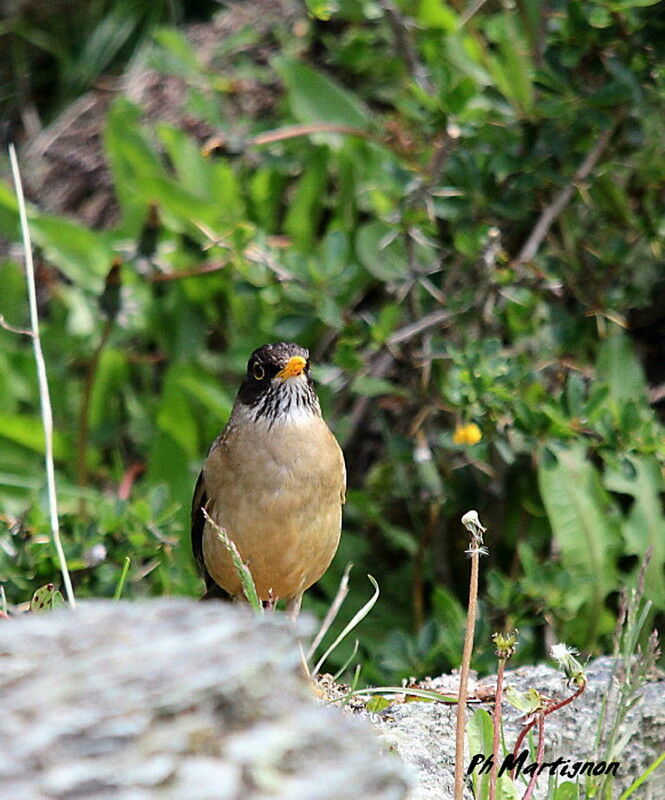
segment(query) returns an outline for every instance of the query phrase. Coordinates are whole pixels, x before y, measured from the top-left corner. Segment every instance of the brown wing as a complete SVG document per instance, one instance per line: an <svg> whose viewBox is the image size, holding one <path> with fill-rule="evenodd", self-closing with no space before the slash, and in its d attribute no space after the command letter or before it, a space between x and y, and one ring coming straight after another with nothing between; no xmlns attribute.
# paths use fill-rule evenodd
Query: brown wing
<svg viewBox="0 0 665 800"><path fill-rule="evenodd" d="M206 507L208 500L203 473L201 471L197 481L192 502L191 519L191 540L193 554L198 568L206 584L206 592L202 599L225 599L229 597L228 593L219 587L206 569L203 548L203 534L206 521L202 509Z"/></svg>

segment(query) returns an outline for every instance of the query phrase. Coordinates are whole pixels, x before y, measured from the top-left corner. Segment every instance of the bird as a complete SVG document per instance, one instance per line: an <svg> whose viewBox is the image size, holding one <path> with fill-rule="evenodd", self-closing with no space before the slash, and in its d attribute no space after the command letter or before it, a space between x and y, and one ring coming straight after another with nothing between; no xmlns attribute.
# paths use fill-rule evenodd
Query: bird
<svg viewBox="0 0 665 800"><path fill-rule="evenodd" d="M191 540L194 557L207 586L203 600L227 596L243 601L241 582L227 548L204 513L228 534L251 573L260 601L273 606L279 598L286 601L286 612L294 619L299 613L303 593L324 574L338 549L346 489L346 470L342 450L322 416L320 405L310 372L309 350L294 343L281 342L266 344L253 351L226 426L212 444L196 484L192 506Z"/></svg>

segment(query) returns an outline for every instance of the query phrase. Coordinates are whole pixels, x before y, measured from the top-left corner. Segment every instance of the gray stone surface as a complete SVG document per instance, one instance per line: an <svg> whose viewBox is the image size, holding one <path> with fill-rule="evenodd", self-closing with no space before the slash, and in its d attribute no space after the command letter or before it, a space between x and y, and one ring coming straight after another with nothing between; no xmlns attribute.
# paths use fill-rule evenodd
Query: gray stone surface
<svg viewBox="0 0 665 800"><path fill-rule="evenodd" d="M258 620L247 610L223 604L166 599L144 603L87 602L74 611L64 610L0 621L0 799L5 800L72 800L76 799L167 800L397 800L406 796L405 768L397 757L383 754L369 723L315 702L312 688L299 673L299 653L293 626L279 614Z"/></svg>
<svg viewBox="0 0 665 800"><path fill-rule="evenodd" d="M455 707L431 703L410 702L393 704L378 715L373 715L373 721L383 740L400 754L406 764L413 768L418 777L408 800L437 800L452 797L455 743ZM560 756L571 761L599 760L594 753L596 734L602 706L610 682L613 660L607 657L598 659L587 666L588 685L582 697L546 718L545 759L551 761ZM665 682L655 680L645 686L638 701L629 714L619 736L625 743L619 756L620 766L614 797L618 797L665 749ZM521 692L533 688L553 699L563 699L572 693L560 671L544 665L524 668L506 672L506 684ZM665 764L661 764L647 784L642 785L633 797L637 800L665 800ZM506 704L504 714L506 743L512 747L522 726L519 713ZM442 676L423 683L426 688L432 688L445 693L456 694L458 677ZM535 797L545 797L547 788L547 778L544 774L538 781ZM493 677L480 680L480 686L493 687L497 680ZM492 704L484 703L472 707L468 714L480 706L492 712ZM520 797L526 785L520 783Z"/></svg>

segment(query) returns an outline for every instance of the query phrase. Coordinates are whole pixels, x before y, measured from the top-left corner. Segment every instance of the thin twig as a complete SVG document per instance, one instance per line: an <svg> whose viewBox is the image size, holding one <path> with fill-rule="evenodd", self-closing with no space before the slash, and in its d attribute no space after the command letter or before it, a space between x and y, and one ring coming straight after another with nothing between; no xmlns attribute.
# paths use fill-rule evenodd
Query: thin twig
<svg viewBox="0 0 665 800"><path fill-rule="evenodd" d="M619 123L617 118L602 134L594 146L589 152L574 174L572 179L556 196L550 205L544 209L525 243L513 263L516 265L532 261L554 222L561 213L572 197L576 184L589 176L607 147Z"/></svg>
<svg viewBox="0 0 665 800"><path fill-rule="evenodd" d="M462 28L482 7L488 0L474 0L470 4L468 8L462 14L459 21L458 30Z"/></svg>
<svg viewBox="0 0 665 800"><path fill-rule="evenodd" d="M385 13L394 37L396 50L403 59L415 83L424 91L430 94L434 91L426 69L421 62L413 45L412 39L405 19L400 10L392 0L381 0L380 4Z"/></svg>
<svg viewBox="0 0 665 800"><path fill-rule="evenodd" d="M352 563L348 563L341 578L338 590L336 595L326 614L322 623L314 639L311 644L306 657L307 662L311 659L316 650L335 619L348 593L349 574L352 567Z"/></svg>
<svg viewBox="0 0 665 800"><path fill-rule="evenodd" d="M32 336L33 334L31 330L16 327L6 322L4 315L0 314L0 327L1 327L9 332L21 335Z"/></svg>
<svg viewBox="0 0 665 800"><path fill-rule="evenodd" d="M413 338L419 334L437 326L447 323L460 312L454 312L444 309L437 309L419 319L400 328L388 337L387 344L392 345L400 344Z"/></svg>
<svg viewBox="0 0 665 800"><path fill-rule="evenodd" d="M14 184L18 203L23 243L33 345L38 377L42 418L45 440L45 460L50 520L52 537L62 575L68 602L72 609L76 605L72 586L64 552L61 544L59 526L53 455L53 418L44 358L42 352L37 305L35 277L31 243L22 183L15 148L10 143L9 153Z"/></svg>
<svg viewBox="0 0 665 800"><path fill-rule="evenodd" d="M287 126L278 129L265 132L254 137L248 142L249 146L259 146L308 135L319 133L328 133L349 135L373 141L381 145L386 143L370 131L358 127L333 123L315 123Z"/></svg>
<svg viewBox="0 0 665 800"><path fill-rule="evenodd" d="M171 272L156 272L146 276L146 280L152 283L159 283L172 281L204 275L220 271L227 268L231 262L229 261L222 261L205 264L201 267Z"/></svg>

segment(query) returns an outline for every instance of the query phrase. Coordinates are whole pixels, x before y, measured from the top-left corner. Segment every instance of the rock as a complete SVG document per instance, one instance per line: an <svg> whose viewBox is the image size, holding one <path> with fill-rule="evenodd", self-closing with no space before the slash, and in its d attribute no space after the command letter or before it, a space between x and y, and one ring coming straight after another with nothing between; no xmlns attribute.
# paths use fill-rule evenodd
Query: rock
<svg viewBox="0 0 665 800"><path fill-rule="evenodd" d="M15 800L72 800L76 798L136 800L224 800L228 798L301 800L397 800L406 796L405 770L399 759L383 753L369 724L315 702L311 686L301 677L295 629L281 614L258 619L247 610L219 603L202 604L182 599L164 599L145 603L84 602L76 609L21 616L0 622L0 694L3 708L0 717L0 798Z"/></svg>
<svg viewBox="0 0 665 800"><path fill-rule="evenodd" d="M439 800L444 797L452 797L455 747L455 707L436 703L410 702L391 705L379 714L369 715L385 743L398 752L402 758L416 773L416 783L408 800ZM596 734L601 713L611 679L614 660L604 656L587 665L588 686L584 693L573 702L547 717L545 732L545 761L555 761L559 756L572 761L602 760L605 750L595 753ZM662 754L665 741L665 682L654 679L643 687L638 700L620 729L617 742L626 741L620 753L611 759L620 761L613 797L617 797ZM575 690L566 687L563 673L546 665L523 667L506 673L506 684L521 692L534 688L552 699L564 699ZM665 800L665 763L662 763L634 797L643 800ZM519 712L504 704L504 728L506 744L512 747L522 726ZM423 688L431 688L443 693L456 694L458 677L443 676L423 683ZM547 796L547 777L544 773L537 783L536 798ZM483 696L483 688L496 685L495 677L484 679L477 684ZM492 712L492 704L483 703L469 709L469 717L478 706ZM519 783L521 797L527 785ZM572 779L560 776L560 781Z"/></svg>

